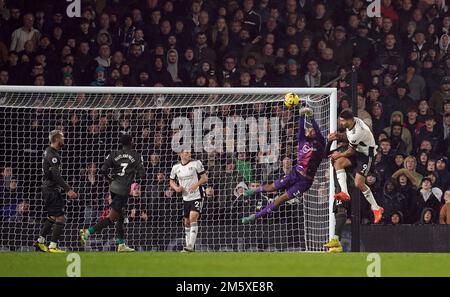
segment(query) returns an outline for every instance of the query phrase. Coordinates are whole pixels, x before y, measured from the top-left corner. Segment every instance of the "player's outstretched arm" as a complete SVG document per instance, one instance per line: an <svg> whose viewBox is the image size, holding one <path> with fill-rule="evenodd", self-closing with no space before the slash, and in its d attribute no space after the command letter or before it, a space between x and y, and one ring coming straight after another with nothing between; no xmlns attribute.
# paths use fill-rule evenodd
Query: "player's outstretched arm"
<svg viewBox="0 0 450 297"><path fill-rule="evenodd" d="M327 138L328 141L336 141L334 140L341 142L348 142L348 140L346 134L347 133L336 132L332 132L334 133L330 133Z"/></svg>
<svg viewBox="0 0 450 297"><path fill-rule="evenodd" d="M298 121L297 140L299 141L305 137L304 120L305 122L304 116L300 116L299 120Z"/></svg>
<svg viewBox="0 0 450 297"><path fill-rule="evenodd" d="M320 143L322 143L322 144L324 147L326 142L325 138L321 132L321 131L315 119L311 117L312 125L316 133L316 136Z"/></svg>

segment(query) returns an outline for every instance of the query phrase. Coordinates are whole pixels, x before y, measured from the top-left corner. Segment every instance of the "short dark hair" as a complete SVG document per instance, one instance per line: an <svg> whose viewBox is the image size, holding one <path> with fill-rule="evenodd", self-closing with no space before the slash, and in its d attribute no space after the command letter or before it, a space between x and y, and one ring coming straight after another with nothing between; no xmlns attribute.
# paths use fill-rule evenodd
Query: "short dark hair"
<svg viewBox="0 0 450 297"><path fill-rule="evenodd" d="M339 115L339 117L344 119L347 120L354 119L354 116L352 111L351 110L346 109L342 111L341 111Z"/></svg>
<svg viewBox="0 0 450 297"><path fill-rule="evenodd" d="M120 143L124 146L130 147L132 144L132 136L129 134L123 134L120 139Z"/></svg>

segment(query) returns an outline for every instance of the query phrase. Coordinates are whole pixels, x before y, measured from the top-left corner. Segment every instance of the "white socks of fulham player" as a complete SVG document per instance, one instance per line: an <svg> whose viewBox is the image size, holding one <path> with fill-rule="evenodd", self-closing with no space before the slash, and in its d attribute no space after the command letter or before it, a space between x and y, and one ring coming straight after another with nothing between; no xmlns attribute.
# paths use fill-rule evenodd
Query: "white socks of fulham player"
<svg viewBox="0 0 450 297"><path fill-rule="evenodd" d="M194 249L195 244L198 232L198 224L197 222L193 222L192 224L191 222L190 239L188 247L192 249Z"/></svg>
<svg viewBox="0 0 450 297"><path fill-rule="evenodd" d="M347 181L347 175L345 169L341 169L336 171L336 174L339 185L341 189L341 192L348 194Z"/></svg>
<svg viewBox="0 0 450 297"><path fill-rule="evenodd" d="M189 245L190 240L190 236L191 228L189 227L185 227L185 233L186 247L190 246Z"/></svg>
<svg viewBox="0 0 450 297"><path fill-rule="evenodd" d="M365 192L362 192L364 196L371 206L371 209L374 210L378 210L380 208L377 203L370 188L366 185L367 189Z"/></svg>

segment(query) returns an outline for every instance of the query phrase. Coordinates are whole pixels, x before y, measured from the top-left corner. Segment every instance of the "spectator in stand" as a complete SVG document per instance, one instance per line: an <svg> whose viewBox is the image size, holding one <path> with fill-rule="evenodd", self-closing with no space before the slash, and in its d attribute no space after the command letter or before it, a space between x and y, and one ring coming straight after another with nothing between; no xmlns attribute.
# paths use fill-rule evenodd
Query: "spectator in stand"
<svg viewBox="0 0 450 297"><path fill-rule="evenodd" d="M403 142L406 146L406 153L409 154L413 151L413 145L410 132L408 129L404 129L402 126L404 121L403 118L403 113L399 111L396 111L391 114L391 122L390 120L391 125L390 126L385 128L383 132L386 132L389 137L393 137L396 141L403 141ZM394 124L398 124L398 125L394 125ZM394 127L395 126L395 130Z"/></svg>
<svg viewBox="0 0 450 297"><path fill-rule="evenodd" d="M442 133L439 129L436 122L435 116L429 114L425 119L425 125L421 128L419 133L416 139L416 147L424 140L430 141L433 148L432 152L437 154L441 154L443 149L442 146L442 141L443 137Z"/></svg>
<svg viewBox="0 0 450 297"><path fill-rule="evenodd" d="M286 87L286 86L299 87L306 87L306 82L303 76L301 76L299 69L298 63L293 59L289 59L287 63L287 72L284 76L282 80L282 85Z"/></svg>
<svg viewBox="0 0 450 297"><path fill-rule="evenodd" d="M433 225L437 223L437 216L434 209L428 207L423 209L420 215L420 220L416 223L419 225Z"/></svg>
<svg viewBox="0 0 450 297"><path fill-rule="evenodd" d="M445 101L450 99L450 76L445 76L441 81L440 89L433 92L433 93L430 99L430 106L435 112L439 112L443 110L443 106Z"/></svg>
<svg viewBox="0 0 450 297"><path fill-rule="evenodd" d="M371 107L371 108L372 130L374 134L375 135L379 135L383 130L389 123L389 121L384 112L383 108L383 104L380 102L375 102Z"/></svg>
<svg viewBox="0 0 450 297"><path fill-rule="evenodd" d="M381 195L381 199L379 199L380 206L384 207L383 219L385 223L388 223L392 215L392 214L405 211L405 198L399 191L399 187L396 180L391 178L385 182L384 187L383 194Z"/></svg>
<svg viewBox="0 0 450 297"><path fill-rule="evenodd" d="M335 30L334 36L334 40L331 41L330 44L334 52L335 61L342 67L345 67L349 65L353 54L353 49L352 45L346 36L346 31L345 27L341 26L337 26Z"/></svg>
<svg viewBox="0 0 450 297"><path fill-rule="evenodd" d="M35 18L32 13L28 13L23 16L23 27L19 28L12 33L11 38L10 51L14 51L18 52L23 50L26 42L31 41L33 46L36 47L40 38L41 33L37 29L33 28Z"/></svg>
<svg viewBox="0 0 450 297"><path fill-rule="evenodd" d="M416 172L417 163L416 158L412 156L409 156L405 158L404 164L404 168L400 169L393 174L392 176L393 178L397 178L402 174L406 175L413 185L420 188L423 177L422 175Z"/></svg>
<svg viewBox="0 0 450 297"><path fill-rule="evenodd" d="M409 88L409 97L416 102L420 100L421 99L426 98L426 94L425 90L426 86L424 78L419 74L418 73L418 65L414 63L410 63L406 68L406 72L404 75L400 76L400 79L403 80L408 84Z"/></svg>
<svg viewBox="0 0 450 297"><path fill-rule="evenodd" d="M412 98L408 95L409 93L409 86L405 81L401 81L397 83L396 88L396 96L392 98L391 109L394 111L402 111L405 116L406 112L409 108L414 106L414 102Z"/></svg>
<svg viewBox="0 0 450 297"><path fill-rule="evenodd" d="M390 219L388 224L395 225L404 224L403 213L399 211L396 211L391 214Z"/></svg>
<svg viewBox="0 0 450 297"><path fill-rule="evenodd" d="M432 190L432 182L430 178L426 177L422 181L420 189L418 191L419 196L416 196L415 207L417 214L421 214L422 216L418 216L418 220L423 218L423 212L427 209L431 209L433 212L433 214L438 214L440 210L441 204L440 200L435 195ZM433 222L437 223L439 218L435 215L433 218Z"/></svg>

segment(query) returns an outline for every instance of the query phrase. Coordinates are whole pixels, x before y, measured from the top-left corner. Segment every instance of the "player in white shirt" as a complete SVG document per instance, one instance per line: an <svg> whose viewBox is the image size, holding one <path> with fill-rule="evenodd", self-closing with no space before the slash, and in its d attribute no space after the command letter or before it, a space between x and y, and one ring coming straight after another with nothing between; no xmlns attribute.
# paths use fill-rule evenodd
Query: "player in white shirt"
<svg viewBox="0 0 450 297"><path fill-rule="evenodd" d="M193 252L198 232L198 220L200 216L203 204L203 192L202 185L206 183L208 179L206 172L200 160L191 160L191 152L184 150L179 155L181 161L173 166L170 175L170 187L174 189L177 193L182 193L184 208L183 222L185 227L185 232L186 246L183 251Z"/></svg>
<svg viewBox="0 0 450 297"><path fill-rule="evenodd" d="M344 202L350 199L347 187L347 179L346 168L355 167L356 171L355 178L355 184L361 191L366 199L370 203L374 218L375 225L380 222L384 210L377 203L370 189L365 182L366 177L370 171L376 154L377 146L373 135L369 127L360 119L354 116L350 110L343 110L339 116L339 123L341 127L346 129L346 133L331 133L328 137L328 141L345 141L349 143L348 149L343 152L336 151L331 154L330 158L336 171L337 178L341 191L335 195L335 199Z"/></svg>

